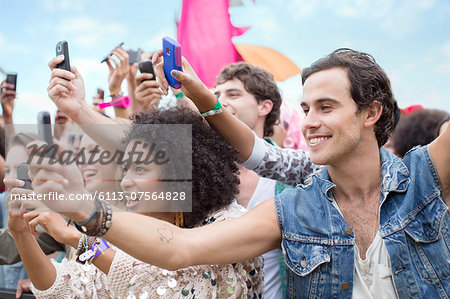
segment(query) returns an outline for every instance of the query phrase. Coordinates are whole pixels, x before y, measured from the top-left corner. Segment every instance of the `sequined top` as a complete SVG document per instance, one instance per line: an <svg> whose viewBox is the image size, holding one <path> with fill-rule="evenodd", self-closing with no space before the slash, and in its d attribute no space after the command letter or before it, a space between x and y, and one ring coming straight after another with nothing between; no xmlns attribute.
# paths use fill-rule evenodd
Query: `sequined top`
<svg viewBox="0 0 450 299"><path fill-rule="evenodd" d="M32 291L37 298L133 298L261 298L264 287L263 258L259 257L240 263L220 265L200 265L174 271L169 271L140 261L116 248L116 254L109 271L108 276L93 266L80 264L66 259L60 264L54 262L58 274L54 283L48 290L38 290L32 287ZM232 204L226 208L211 215L205 222L207 224L241 216L247 210L238 204Z"/></svg>

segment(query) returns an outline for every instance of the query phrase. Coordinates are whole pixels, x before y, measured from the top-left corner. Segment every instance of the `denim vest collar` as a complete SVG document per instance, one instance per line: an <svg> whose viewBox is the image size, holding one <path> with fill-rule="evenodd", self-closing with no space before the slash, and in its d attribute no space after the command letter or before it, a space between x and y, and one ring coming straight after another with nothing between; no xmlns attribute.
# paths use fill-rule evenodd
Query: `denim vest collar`
<svg viewBox="0 0 450 299"><path fill-rule="evenodd" d="M381 173L381 191L386 194L392 191L397 192L405 192L410 184L410 174L405 164L400 159L390 152L380 147ZM321 172L314 174L319 180L320 189L325 196L329 201L333 201L332 189L336 187L336 186L331 180L327 167L324 167Z"/></svg>

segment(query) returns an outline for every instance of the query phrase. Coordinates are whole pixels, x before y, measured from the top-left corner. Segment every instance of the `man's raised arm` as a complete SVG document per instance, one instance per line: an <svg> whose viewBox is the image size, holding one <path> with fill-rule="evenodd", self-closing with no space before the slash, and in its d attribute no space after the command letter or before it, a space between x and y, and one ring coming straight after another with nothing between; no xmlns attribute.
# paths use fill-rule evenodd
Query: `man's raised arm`
<svg viewBox="0 0 450 299"><path fill-rule="evenodd" d="M431 157L433 160L435 165L442 185L443 191L443 196L445 200L447 205L450 206L450 148L450 126L448 126L442 134L435 140L429 145L429 149Z"/></svg>
<svg viewBox="0 0 450 299"><path fill-rule="evenodd" d="M123 133L116 129L122 127L125 129L128 126L114 126L115 130L110 130L105 134L105 126L97 126L97 124L113 125L124 124L130 124L130 121L125 119L111 119L99 113L89 106L85 101L85 86L81 75L76 68L72 66L71 72L57 68L57 64L63 61L63 56L58 56L49 61L49 66L52 71L51 79L47 90L49 96L60 110L67 114L77 125L85 125L81 128L104 149L114 149L119 147Z"/></svg>

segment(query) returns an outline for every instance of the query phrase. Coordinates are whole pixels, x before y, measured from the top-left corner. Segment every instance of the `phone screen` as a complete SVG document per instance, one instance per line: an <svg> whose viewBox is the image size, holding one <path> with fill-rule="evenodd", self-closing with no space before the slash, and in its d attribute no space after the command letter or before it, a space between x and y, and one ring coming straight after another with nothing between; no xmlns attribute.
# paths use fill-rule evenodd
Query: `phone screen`
<svg viewBox="0 0 450 299"><path fill-rule="evenodd" d="M8 75L7 73L6 83L11 84L15 85L13 86L15 87L11 89L9 88L7 89L12 90L16 91L17 78L17 74L15 73L9 73Z"/></svg>

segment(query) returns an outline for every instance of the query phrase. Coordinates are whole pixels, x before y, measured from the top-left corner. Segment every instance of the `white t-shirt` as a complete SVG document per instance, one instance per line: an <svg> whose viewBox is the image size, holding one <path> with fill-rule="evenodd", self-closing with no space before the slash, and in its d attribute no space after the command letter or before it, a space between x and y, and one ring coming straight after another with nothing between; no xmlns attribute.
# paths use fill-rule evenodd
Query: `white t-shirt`
<svg viewBox="0 0 450 299"><path fill-rule="evenodd" d="M367 251L365 260L361 259L358 247L354 244L354 266L355 264L352 299L361 298L373 299L377 298L384 299L398 298L395 288L391 268L390 258L384 241L378 231ZM332 205L342 214L337 203L333 199Z"/></svg>
<svg viewBox="0 0 450 299"><path fill-rule="evenodd" d="M282 298L282 292L280 272L279 258L280 250L276 249L266 253L262 255L264 259L264 279L265 283L264 292L264 299L275 299ZM259 204L266 200L273 199L275 196L275 187L277 181L261 177L260 177L256 188L248 204L247 209L250 210L257 206Z"/></svg>

